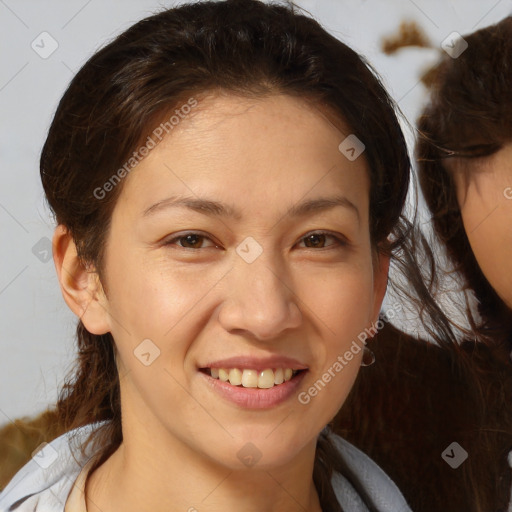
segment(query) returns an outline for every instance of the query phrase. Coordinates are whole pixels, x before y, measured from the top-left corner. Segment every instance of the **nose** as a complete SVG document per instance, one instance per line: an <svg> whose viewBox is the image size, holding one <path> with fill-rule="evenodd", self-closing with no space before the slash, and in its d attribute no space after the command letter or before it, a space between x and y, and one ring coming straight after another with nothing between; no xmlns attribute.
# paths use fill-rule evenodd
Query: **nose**
<svg viewBox="0 0 512 512"><path fill-rule="evenodd" d="M236 261L234 268L228 273L227 296L220 307L218 319L223 328L230 333L255 338L261 341L268 341L279 337L284 331L300 327L302 320L302 315L299 307L300 299L293 291L283 267L274 261L261 255L257 260L249 264L242 260Z"/></svg>

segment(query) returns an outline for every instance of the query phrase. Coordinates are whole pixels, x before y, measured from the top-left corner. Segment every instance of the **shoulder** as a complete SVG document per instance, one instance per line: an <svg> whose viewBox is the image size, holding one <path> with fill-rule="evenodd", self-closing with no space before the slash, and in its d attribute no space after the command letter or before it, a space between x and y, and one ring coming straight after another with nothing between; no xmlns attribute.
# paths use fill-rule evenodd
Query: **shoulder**
<svg viewBox="0 0 512 512"><path fill-rule="evenodd" d="M332 482L337 499L344 510L363 512L371 510L378 512L410 512L410 508L402 494L396 485L384 471L369 457L345 439L333 433L329 433L329 438L337 449L343 461L345 468L343 474L338 472L333 475Z"/></svg>
<svg viewBox="0 0 512 512"><path fill-rule="evenodd" d="M19 512L34 512L38 511L51 512L62 512L68 495L74 482L78 476L82 468L95 453L95 448L92 442L83 453L80 448L88 438L92 431L100 427L102 423L94 423L68 432L55 439L50 443L45 445L16 474L0 494L0 512L14 511Z"/></svg>

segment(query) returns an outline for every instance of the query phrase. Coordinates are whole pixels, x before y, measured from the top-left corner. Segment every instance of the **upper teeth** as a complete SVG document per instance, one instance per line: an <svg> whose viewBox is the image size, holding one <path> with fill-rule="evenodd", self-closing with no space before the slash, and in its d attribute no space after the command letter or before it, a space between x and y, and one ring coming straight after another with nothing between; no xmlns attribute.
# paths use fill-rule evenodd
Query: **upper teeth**
<svg viewBox="0 0 512 512"><path fill-rule="evenodd" d="M296 371L289 368L278 368L274 370L268 369L258 372L257 370L249 369L245 369L241 370L237 368L228 369L222 368L210 368L211 376L222 381L227 382L235 386L242 386L248 388L270 388L274 386L290 380Z"/></svg>

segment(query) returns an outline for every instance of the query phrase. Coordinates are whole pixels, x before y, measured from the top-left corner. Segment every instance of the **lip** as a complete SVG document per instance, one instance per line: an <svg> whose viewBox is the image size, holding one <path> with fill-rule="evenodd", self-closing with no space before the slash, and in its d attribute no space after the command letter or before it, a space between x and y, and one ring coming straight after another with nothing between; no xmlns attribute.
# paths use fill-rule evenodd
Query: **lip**
<svg viewBox="0 0 512 512"><path fill-rule="evenodd" d="M243 369L250 369L258 371L262 371L266 369L286 368L290 368L293 370L306 370L309 368L295 359L283 356L275 356L260 358L245 356L238 356L212 362L200 366L197 368L221 368L230 369L234 368Z"/></svg>
<svg viewBox="0 0 512 512"><path fill-rule="evenodd" d="M215 393L219 395L226 400L244 409L256 409L261 410L273 408L284 402L294 395L308 371L307 370L297 373L292 379L281 384L268 389L252 388L245 388L241 386L234 386L214 378L207 374L200 371L197 372L205 381L206 385ZM269 369L269 366L264 367Z"/></svg>

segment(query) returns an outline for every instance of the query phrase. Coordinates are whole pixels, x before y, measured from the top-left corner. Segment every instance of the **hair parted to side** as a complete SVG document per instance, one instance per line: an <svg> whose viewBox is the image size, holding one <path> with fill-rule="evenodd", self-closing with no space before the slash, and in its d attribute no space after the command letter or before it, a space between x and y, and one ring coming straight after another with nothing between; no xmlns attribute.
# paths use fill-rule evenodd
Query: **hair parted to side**
<svg viewBox="0 0 512 512"><path fill-rule="evenodd" d="M502 346L508 354L512 348L512 313L487 280L481 270L474 255L465 231L457 199L455 183L451 174L444 165L446 159L456 157L464 158L467 172L471 174L471 159L493 155L512 139L512 17L507 17L497 24L484 28L464 37L469 46L456 60L445 55L433 73L430 102L422 113L417 123L419 132L416 149L421 187L432 216L435 232L446 247L448 257L454 268L463 277L465 289L473 291L478 303L478 310L481 320L475 319L470 307L465 308L473 329L481 340L491 346Z"/></svg>
<svg viewBox="0 0 512 512"><path fill-rule="evenodd" d="M298 12L294 5L266 4L257 0L201 1L165 10L135 24L91 57L73 79L59 104L41 155L41 176L46 196L58 223L66 226L72 236L83 264L89 265L103 278L103 251L112 213L123 186L122 180L100 200L93 193L106 183L164 118L192 97L200 102L202 96L214 91L258 98L274 94L288 94L313 103L343 120L366 146L362 157L367 160L370 174L370 228L373 247L395 258L395 265L406 272L408 283L422 308L428 330L440 344L455 345L450 325L431 297L413 256L415 228L402 217L410 178L410 163L405 140L395 113L395 107L376 75L362 57L325 31L316 21ZM111 335L92 335L79 321L77 331L79 355L76 369L63 388L57 406L60 419L67 430L97 421L110 420L95 434L105 447L95 467L108 458L122 441L119 377L116 370L114 341ZM340 511L330 481L333 471L345 468L326 436L320 435L314 473L314 479L324 510Z"/></svg>

